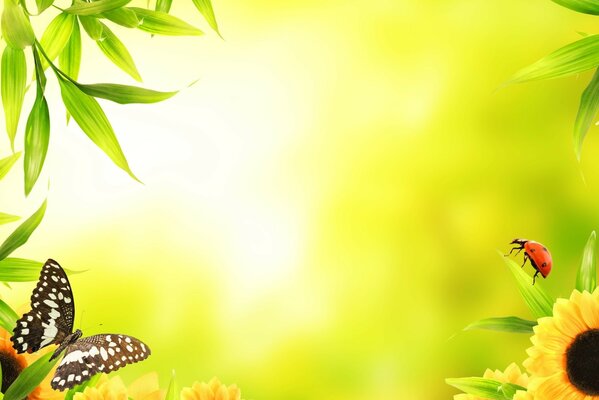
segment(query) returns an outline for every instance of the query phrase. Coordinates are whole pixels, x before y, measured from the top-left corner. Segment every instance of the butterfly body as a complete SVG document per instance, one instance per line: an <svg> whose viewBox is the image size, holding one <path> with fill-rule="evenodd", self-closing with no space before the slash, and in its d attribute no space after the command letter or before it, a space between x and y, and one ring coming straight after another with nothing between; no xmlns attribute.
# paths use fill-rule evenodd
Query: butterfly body
<svg viewBox="0 0 599 400"><path fill-rule="evenodd" d="M135 337L119 334L104 334L82 337L82 332L78 329L73 332L73 324L75 311L72 292L66 273L56 261L50 259L44 265L37 285L31 297L32 310L25 314L18 320L11 340L17 353L34 352L51 344L59 345L49 360L57 358L64 352L64 356L59 365L51 382L52 388L60 391L71 388L98 373L109 373L129 364L143 360L151 354L149 347Z"/></svg>

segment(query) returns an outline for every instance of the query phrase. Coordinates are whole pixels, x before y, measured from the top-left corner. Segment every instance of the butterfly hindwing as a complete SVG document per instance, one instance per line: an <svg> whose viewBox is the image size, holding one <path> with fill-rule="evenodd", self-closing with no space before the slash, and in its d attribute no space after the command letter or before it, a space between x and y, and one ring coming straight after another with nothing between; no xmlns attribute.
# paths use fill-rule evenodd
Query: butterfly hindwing
<svg viewBox="0 0 599 400"><path fill-rule="evenodd" d="M13 329L14 334L11 338L14 347L18 353L27 352L34 352L52 343L59 343L72 332L75 311L72 292L66 273L55 260L49 259L42 268L39 281L31 296L31 304L32 310L25 314L17 322L17 326Z"/></svg>
<svg viewBox="0 0 599 400"><path fill-rule="evenodd" d="M67 348L63 359L59 365L51 382L52 388L62 391L70 388L88 379L95 374L102 372L107 373L117 370L126 365L146 359L151 353L150 349L142 342L131 336L112 334L101 334L83 338L78 340Z"/></svg>

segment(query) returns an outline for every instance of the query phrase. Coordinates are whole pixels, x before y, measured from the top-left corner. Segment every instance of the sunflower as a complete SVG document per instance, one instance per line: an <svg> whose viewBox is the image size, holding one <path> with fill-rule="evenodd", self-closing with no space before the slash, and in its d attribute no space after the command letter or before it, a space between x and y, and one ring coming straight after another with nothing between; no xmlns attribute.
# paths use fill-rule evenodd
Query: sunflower
<svg viewBox="0 0 599 400"><path fill-rule="evenodd" d="M534 346L527 350L529 357L523 364L531 374L531 381L529 387L535 394L535 400L599 400L599 289L593 293L573 291L569 299L558 299L553 308L553 316L539 319L531 340Z"/></svg>
<svg viewBox="0 0 599 400"><path fill-rule="evenodd" d="M528 386L529 378L526 373L522 373L519 367L515 363L511 363L504 371L487 369L482 378L493 379L503 383L512 383L526 388ZM482 398L467 394L459 394L454 396L454 400L483 400ZM515 395L514 400L528 400L525 396L527 392L523 391L517 391L520 393Z"/></svg>
<svg viewBox="0 0 599 400"><path fill-rule="evenodd" d="M235 385L227 386L223 384L215 377L208 383L203 383L196 382L190 387L181 389L181 400L240 400L241 396L239 388Z"/></svg>
<svg viewBox="0 0 599 400"><path fill-rule="evenodd" d="M106 375L102 375L97 383L94 387L86 387L83 392L76 393L73 398L75 400L126 400L130 399L137 400L161 400L163 397L163 392L159 389L158 376L156 373L148 373L135 381L127 388L120 377L116 376L110 379Z"/></svg>

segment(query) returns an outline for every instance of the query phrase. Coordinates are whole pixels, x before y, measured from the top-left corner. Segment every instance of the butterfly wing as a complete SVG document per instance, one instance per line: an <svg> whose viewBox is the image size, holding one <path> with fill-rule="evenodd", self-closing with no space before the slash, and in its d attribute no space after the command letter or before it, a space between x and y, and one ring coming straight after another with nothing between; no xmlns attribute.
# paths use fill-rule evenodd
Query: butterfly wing
<svg viewBox="0 0 599 400"><path fill-rule="evenodd" d="M101 334L83 338L68 346L64 357L59 365L51 382L52 388L61 391L68 389L88 379L99 372L107 373L115 371L124 366L146 359L151 353L150 349L141 341L131 336L111 334Z"/></svg>
<svg viewBox="0 0 599 400"><path fill-rule="evenodd" d="M31 296L31 311L25 314L18 320L11 340L18 353L29 352L34 352L52 343L59 343L72 332L75 311L72 292L66 273L56 261L49 259L42 268L39 280Z"/></svg>

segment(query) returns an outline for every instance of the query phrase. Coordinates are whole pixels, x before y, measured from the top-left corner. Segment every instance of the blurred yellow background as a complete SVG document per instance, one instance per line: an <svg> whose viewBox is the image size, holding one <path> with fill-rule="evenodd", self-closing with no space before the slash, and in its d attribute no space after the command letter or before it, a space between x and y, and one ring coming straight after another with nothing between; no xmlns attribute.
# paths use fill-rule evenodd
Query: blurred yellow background
<svg viewBox="0 0 599 400"><path fill-rule="evenodd" d="M184 88L179 95L159 105L123 106L103 102L134 172L145 182L141 186L117 168L72 124L66 127L55 79L48 78L52 122L51 147L40 183L27 201L22 198L22 171L13 172L0 184L1 211L29 215L47 194L49 202L45 219L28 244L13 255L41 260L52 257L67 268L90 270L71 279L76 299L77 323L86 333L121 332L141 337L154 351L146 362L125 368L120 375L129 381L147 371L158 371L165 388L173 368L181 386L217 375L224 383L238 383L246 400L303 400L442 399L457 392L443 383L444 377L481 376L486 367L503 369L512 361L521 362L530 343L526 335L460 331L467 324L483 317L515 315L531 319L497 250L507 251L513 237L538 239L553 251L554 269L544 284L553 295L569 295L588 233L599 227L599 128L593 127L584 145L582 164L576 163L572 142L572 128L580 94L591 75L497 89L518 69L580 37L578 32L596 33L596 18L577 14L544 0L495 2L391 0L355 1L258 1L213 0L224 42L211 32L189 0L175 1L172 12L207 31L202 38L172 38L113 28L130 49L147 87L161 90ZM104 58L93 42L85 40L81 82L134 82ZM15 308L26 303L34 284L15 284L9 298ZM8 155L8 140L0 134L1 154ZM14 225L1 228L2 236L14 229ZM34 21L39 36L44 26Z"/></svg>

